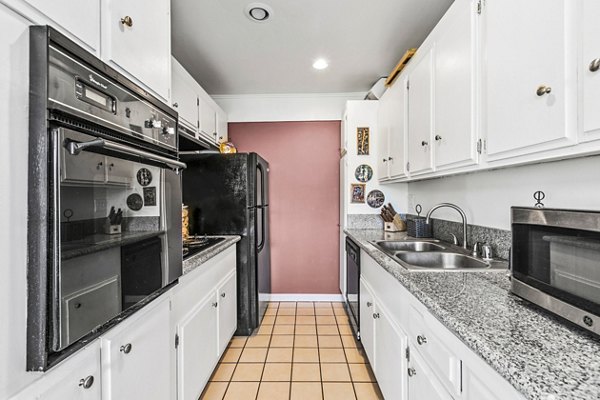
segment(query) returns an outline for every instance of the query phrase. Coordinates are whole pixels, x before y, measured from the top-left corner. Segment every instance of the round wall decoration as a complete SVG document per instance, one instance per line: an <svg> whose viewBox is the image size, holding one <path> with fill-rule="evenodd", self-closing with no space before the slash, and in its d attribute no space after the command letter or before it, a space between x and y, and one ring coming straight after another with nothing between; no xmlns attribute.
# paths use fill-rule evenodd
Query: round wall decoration
<svg viewBox="0 0 600 400"><path fill-rule="evenodd" d="M379 190L373 190L368 193L367 198L367 202L369 206L373 208L377 208L381 207L384 203L385 201L385 197L384 193Z"/></svg>
<svg viewBox="0 0 600 400"><path fill-rule="evenodd" d="M139 211L143 206L143 199L140 194L134 193L127 197L126 203L129 208L134 211Z"/></svg>
<svg viewBox="0 0 600 400"><path fill-rule="evenodd" d="M372 169L369 165L365 164L361 164L356 168L355 173L355 178L360 182L366 182L370 181L373 175L373 171Z"/></svg>
<svg viewBox="0 0 600 400"><path fill-rule="evenodd" d="M138 183L142 186L148 186L152 181L152 174L150 170L146 168L142 168L138 170L137 175L137 179Z"/></svg>

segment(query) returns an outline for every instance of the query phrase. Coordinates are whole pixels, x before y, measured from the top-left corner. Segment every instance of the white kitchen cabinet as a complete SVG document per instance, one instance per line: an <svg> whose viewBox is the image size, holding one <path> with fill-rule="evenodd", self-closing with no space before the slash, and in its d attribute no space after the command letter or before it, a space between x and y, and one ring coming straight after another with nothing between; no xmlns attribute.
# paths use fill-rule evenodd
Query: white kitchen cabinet
<svg viewBox="0 0 600 400"><path fill-rule="evenodd" d="M416 62L408 77L408 144L407 142L408 155L407 159L408 165L407 169L411 177L433 171L432 137L433 109L433 48L424 48L422 55L417 55L418 59L412 62Z"/></svg>
<svg viewBox="0 0 600 400"><path fill-rule="evenodd" d="M179 344L177 349L178 395L178 400L195 400L199 398L204 386L210 377L214 367L218 361L220 353L218 353L218 338L217 334L218 326L217 303L214 292L211 292L201 300L178 325L177 332Z"/></svg>
<svg viewBox="0 0 600 400"><path fill-rule="evenodd" d="M228 141L228 117L226 113L218 106L216 115L217 121L216 120L217 137L217 141L220 143Z"/></svg>
<svg viewBox="0 0 600 400"><path fill-rule="evenodd" d="M420 356L417 352L412 352L411 350L408 366L408 400L453 400L453 398L444 388L439 382L424 360Z"/></svg>
<svg viewBox="0 0 600 400"><path fill-rule="evenodd" d="M575 144L577 129L576 109L577 103L576 67L577 61L574 14L578 2L566 0L488 0L483 3L483 75L483 132L486 137L487 162L525 155L529 155L528 162L535 159L534 153Z"/></svg>
<svg viewBox="0 0 600 400"><path fill-rule="evenodd" d="M580 140L584 142L586 141L600 139L600 99L600 39L600 24L598 24L598 19L600 15L600 3L596 0L583 0L582 5L582 31L583 35L582 39L582 59L580 63L580 78L582 81L582 115L582 133Z"/></svg>
<svg viewBox="0 0 600 400"><path fill-rule="evenodd" d="M216 131L216 108L208 97L209 96L202 93L199 99L199 116L200 114L199 129L200 133L211 141L216 143L218 139Z"/></svg>
<svg viewBox="0 0 600 400"><path fill-rule="evenodd" d="M65 150L62 150L62 156L60 170L62 180L70 182L104 182L106 179L106 157L100 154L88 152L82 152L77 155L72 155Z"/></svg>
<svg viewBox="0 0 600 400"><path fill-rule="evenodd" d="M158 304L147 305L148 309L142 310L106 334L101 338L102 382L102 400L136 399L155 400L170 399L171 389L170 373L169 369L171 353L174 344L170 336L170 305L168 299L157 299Z"/></svg>
<svg viewBox="0 0 600 400"><path fill-rule="evenodd" d="M133 182L134 171L131 170L132 167L130 162L125 160L114 157L107 156L105 161L106 167L106 174L108 183L124 185L131 185Z"/></svg>
<svg viewBox="0 0 600 400"><path fill-rule="evenodd" d="M237 285L236 274L232 271L220 285L217 289L218 317L218 334L219 338L218 342L219 354L222 354L226 348L237 327Z"/></svg>
<svg viewBox="0 0 600 400"><path fill-rule="evenodd" d="M177 110L179 117L179 122L185 124L196 133L199 122L198 95L197 84L191 76L177 60L172 57L172 106Z"/></svg>
<svg viewBox="0 0 600 400"><path fill-rule="evenodd" d="M405 163L405 135L406 109L406 80L399 78L385 93L380 100L380 104L378 118L378 125L380 134L378 164L379 180L404 178L406 176Z"/></svg>
<svg viewBox="0 0 600 400"><path fill-rule="evenodd" d="M143 83L165 101L170 100L171 76L171 34L170 1L166 0L149 3L143 0L131 0L127 1L111 0L102 0L102 43L101 56L103 60L123 71L130 77Z"/></svg>
<svg viewBox="0 0 600 400"><path fill-rule="evenodd" d="M376 302L375 323L375 372L380 389L385 399L405 399L407 386L406 361L407 337L400 329L380 302Z"/></svg>
<svg viewBox="0 0 600 400"><path fill-rule="evenodd" d="M476 164L478 160L477 146L476 107L476 92L477 88L475 79L476 55L476 21L478 17L473 0L457 0L449 9L436 29L435 37L434 102L434 154L436 171Z"/></svg>
<svg viewBox="0 0 600 400"><path fill-rule="evenodd" d="M361 276L360 283L360 313L359 317L360 329L360 339L363 347L372 366L375 366L375 321L373 317L375 313L374 300L371 289Z"/></svg>

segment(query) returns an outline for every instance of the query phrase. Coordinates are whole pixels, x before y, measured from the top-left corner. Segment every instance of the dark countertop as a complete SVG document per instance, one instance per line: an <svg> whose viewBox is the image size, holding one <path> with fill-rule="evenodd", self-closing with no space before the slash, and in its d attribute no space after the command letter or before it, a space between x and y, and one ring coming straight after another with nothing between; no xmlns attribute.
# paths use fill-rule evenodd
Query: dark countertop
<svg viewBox="0 0 600 400"><path fill-rule="evenodd" d="M183 262L183 275L187 274L192 271L199 267L204 263L213 257L217 255L237 242L241 240L241 236L231 235L217 235L208 237L222 237L226 239L218 243L185 259Z"/></svg>
<svg viewBox="0 0 600 400"><path fill-rule="evenodd" d="M119 234L110 235L106 234L96 234L77 241L74 241L61 243L61 259L65 260L93 253L114 247L122 246L165 234L164 231L144 231L142 232L123 232Z"/></svg>
<svg viewBox="0 0 600 400"><path fill-rule="evenodd" d="M552 394L556 400L586 399L600 399L600 339L532 305L509 292L510 282L504 272L429 272L409 271L368 242L374 240L404 239L405 234L385 234L380 230L345 230L346 234L380 265L423 303L434 316L528 399L548 400Z"/></svg>

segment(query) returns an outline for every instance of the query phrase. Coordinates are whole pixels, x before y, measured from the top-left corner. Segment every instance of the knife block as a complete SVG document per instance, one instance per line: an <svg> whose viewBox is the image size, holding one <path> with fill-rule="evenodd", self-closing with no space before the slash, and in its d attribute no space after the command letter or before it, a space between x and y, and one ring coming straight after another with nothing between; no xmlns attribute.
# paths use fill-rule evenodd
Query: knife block
<svg viewBox="0 0 600 400"><path fill-rule="evenodd" d="M114 225L110 224L110 220L107 218L104 224L103 228L103 232L108 235L119 234L123 231L122 230L121 224Z"/></svg>
<svg viewBox="0 0 600 400"><path fill-rule="evenodd" d="M394 222L384 222L384 231L387 232L401 232L401 231L396 225Z"/></svg>

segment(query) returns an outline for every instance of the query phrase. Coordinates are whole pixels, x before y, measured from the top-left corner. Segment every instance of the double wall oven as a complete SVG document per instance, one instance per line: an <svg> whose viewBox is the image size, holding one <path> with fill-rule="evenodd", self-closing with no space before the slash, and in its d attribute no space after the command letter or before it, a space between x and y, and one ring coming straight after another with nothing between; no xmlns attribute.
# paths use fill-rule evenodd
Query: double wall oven
<svg viewBox="0 0 600 400"><path fill-rule="evenodd" d="M160 294L182 274L181 225L181 181L179 171L186 166L177 159L176 113L49 27L31 27L29 216L28 309L28 369L43 370Z"/></svg>

